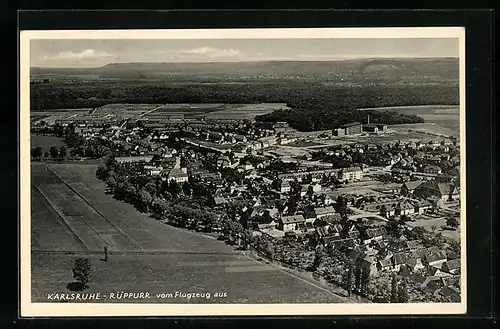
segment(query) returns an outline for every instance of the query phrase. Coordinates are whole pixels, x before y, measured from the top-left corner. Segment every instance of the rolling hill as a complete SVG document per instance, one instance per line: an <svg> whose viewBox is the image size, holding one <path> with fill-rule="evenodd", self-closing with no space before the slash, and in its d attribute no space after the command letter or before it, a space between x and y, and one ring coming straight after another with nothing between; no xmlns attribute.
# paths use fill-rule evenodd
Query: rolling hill
<svg viewBox="0 0 500 329"><path fill-rule="evenodd" d="M48 68L32 67L31 72L32 76L51 76L55 78L94 76L109 78L164 79L170 77L178 79L182 77L206 77L212 79L231 79L276 78L280 79L295 78L324 79L328 80L340 77L347 78L409 79L424 79L448 81L458 81L459 75L459 64L457 58L443 58L439 59L368 59L337 61L272 61L231 63L227 62L211 63L113 63L97 68Z"/></svg>

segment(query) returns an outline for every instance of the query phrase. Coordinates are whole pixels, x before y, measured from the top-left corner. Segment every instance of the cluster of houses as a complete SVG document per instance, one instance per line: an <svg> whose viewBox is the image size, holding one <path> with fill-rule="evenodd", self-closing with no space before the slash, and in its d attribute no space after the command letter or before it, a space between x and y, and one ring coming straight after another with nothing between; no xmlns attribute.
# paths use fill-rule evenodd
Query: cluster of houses
<svg viewBox="0 0 500 329"><path fill-rule="evenodd" d="M293 130L285 123L268 123L262 122L251 124L241 120L182 120L161 124L150 122L128 128L123 125L108 125L104 129L98 125L77 125L77 132L87 139L101 139L107 141L116 154L115 159L119 164L142 163L144 171L150 175L181 184L191 181L212 186L217 189L210 197L214 210L224 214L231 204L236 210L233 220L247 219L249 228L265 233L280 231L282 236L312 234L321 244L335 248L347 247L354 252L361 253L360 257L372 275L382 271L391 271L406 276L437 293L446 293L451 300L456 300L456 279L460 274L460 261L435 248L423 248L418 241L402 240L395 242L389 238L383 226L361 227L354 222L347 228L340 226L340 216L333 207L335 201L331 198L332 180L348 185L366 179L365 170L369 163L354 164L356 156L370 154L391 168L392 176L405 177L392 192L376 198L347 194L348 205L386 218L422 214L447 202L458 201L460 197L458 144L450 140L424 142L394 141L377 144L346 144L317 151L321 154L318 162L313 162L314 155L307 155L305 159L296 159L297 169L272 174L266 169L275 161L281 160L280 155L270 156L254 152L297 141ZM387 131L386 125L351 123L328 133L337 136L359 134L363 132L376 133ZM352 165L341 168L320 165L322 158L332 156L351 161ZM244 176L244 182L225 182L222 172L233 169ZM416 170L432 176L445 176L454 178L445 180L427 179L416 180L410 178ZM292 198L298 199L296 210L287 205ZM251 154L254 161L245 160ZM176 146L170 145L173 139Z"/></svg>

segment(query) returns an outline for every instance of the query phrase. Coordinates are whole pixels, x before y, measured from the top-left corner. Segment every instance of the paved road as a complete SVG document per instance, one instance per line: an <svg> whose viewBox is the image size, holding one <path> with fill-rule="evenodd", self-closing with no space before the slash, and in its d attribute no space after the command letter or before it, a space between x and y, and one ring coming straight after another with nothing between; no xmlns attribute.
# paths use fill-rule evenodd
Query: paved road
<svg viewBox="0 0 500 329"><path fill-rule="evenodd" d="M328 291L314 282L292 274L269 264L262 263L241 254L222 242L200 234L166 225L138 212L130 205L120 202L105 194L105 184L95 178L96 165L53 164L49 165L67 184L63 183L41 164L32 165L33 181L35 186L50 194L51 201L63 215L73 220L73 227L63 225L62 220L40 193L34 197L32 220L32 292L34 301L46 301L47 294L69 292L65 286L72 281L71 269L76 258L84 256L90 259L94 267L89 292L112 292L117 290L155 293L193 290L197 292L210 291L226 292L229 296L223 300L212 300L207 302L269 303L344 303L349 301ZM115 250L109 249L109 262L102 262L103 253L97 248L96 238L114 241ZM200 302L204 301L155 299L138 302ZM87 242L82 245L74 242L76 235ZM98 233L91 237L91 229ZM94 248L87 248L94 243Z"/></svg>

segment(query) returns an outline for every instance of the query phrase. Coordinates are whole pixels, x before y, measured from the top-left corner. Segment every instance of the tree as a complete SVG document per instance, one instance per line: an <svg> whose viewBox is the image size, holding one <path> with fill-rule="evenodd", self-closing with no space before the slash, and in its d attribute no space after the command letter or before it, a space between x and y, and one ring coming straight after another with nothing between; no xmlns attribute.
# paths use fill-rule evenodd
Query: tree
<svg viewBox="0 0 500 329"><path fill-rule="evenodd" d="M49 153L47 150L44 154L44 158L48 158L49 157Z"/></svg>
<svg viewBox="0 0 500 329"><path fill-rule="evenodd" d="M348 267L347 271L344 274L343 282L346 290L347 290L349 298L351 295L352 291L354 287L354 269L352 265L350 264Z"/></svg>
<svg viewBox="0 0 500 329"><path fill-rule="evenodd" d="M96 172L96 177L102 180L106 180L107 179L109 174L107 168L104 164L100 164L97 169Z"/></svg>
<svg viewBox="0 0 500 329"><path fill-rule="evenodd" d="M156 216L160 219L162 218L162 216L167 209L168 207L168 203L164 200L160 198L154 198L154 199L152 203L152 209Z"/></svg>
<svg viewBox="0 0 500 329"><path fill-rule="evenodd" d="M397 298L399 303L407 303L409 299L408 290L408 286L407 281L408 280L404 279L398 289L398 291Z"/></svg>
<svg viewBox="0 0 500 329"><path fill-rule="evenodd" d="M153 198L149 192L146 189L142 188L139 192L139 197L140 205L143 211L148 212L149 210L149 208L153 200Z"/></svg>
<svg viewBox="0 0 500 329"><path fill-rule="evenodd" d="M434 233L435 232L437 228L436 225L433 225L430 227L432 232Z"/></svg>
<svg viewBox="0 0 500 329"><path fill-rule="evenodd" d="M396 273L392 275L391 288L391 300L390 298L391 303L397 303L398 301L398 289Z"/></svg>
<svg viewBox="0 0 500 329"><path fill-rule="evenodd" d="M418 226L413 228L410 230L406 230L408 231L404 234L410 239L418 240L422 240L424 239L426 235L426 230L422 227Z"/></svg>
<svg viewBox="0 0 500 329"><path fill-rule="evenodd" d="M53 127L54 134L59 137L63 137L64 133L64 129L61 124L56 123Z"/></svg>
<svg viewBox="0 0 500 329"><path fill-rule="evenodd" d="M446 220L446 225L454 229L458 228L459 224L459 222L457 218L453 216L448 216Z"/></svg>
<svg viewBox="0 0 500 329"><path fill-rule="evenodd" d="M360 290L361 294L367 294L368 290L368 286L370 282L370 272L369 268L365 267L363 267L361 272L360 285Z"/></svg>
<svg viewBox="0 0 500 329"><path fill-rule="evenodd" d="M108 186L112 189L115 187L116 183L116 179L112 176L111 175L107 178L106 182Z"/></svg>
<svg viewBox="0 0 500 329"><path fill-rule="evenodd" d="M54 159L58 157L59 153L58 149L54 146L53 146L51 147L50 147L49 151L52 158Z"/></svg>
<svg viewBox="0 0 500 329"><path fill-rule="evenodd" d="M337 199L335 206L337 211L343 220L347 220L348 216L348 213L347 200L345 197L341 196L340 195Z"/></svg>
<svg viewBox="0 0 500 329"><path fill-rule="evenodd" d="M174 180L171 180L169 183L168 188L169 192L175 197L179 196L183 191L181 185Z"/></svg>
<svg viewBox="0 0 500 329"><path fill-rule="evenodd" d="M460 258L461 248L460 243L456 241L452 240L450 244L449 249L454 256L455 259L459 259Z"/></svg>
<svg viewBox="0 0 500 329"><path fill-rule="evenodd" d="M42 152L43 152L41 147L39 146L32 149L32 157L35 158L39 158L39 160L42 156Z"/></svg>
<svg viewBox="0 0 500 329"><path fill-rule="evenodd" d="M59 153L59 154L61 158L65 158L67 153L66 148L63 144L60 148Z"/></svg>
<svg viewBox="0 0 500 329"><path fill-rule="evenodd" d="M354 285L357 290L360 291L361 283L361 274L362 270L358 263L355 267L354 280Z"/></svg>
<svg viewBox="0 0 500 329"><path fill-rule="evenodd" d="M325 255L324 247L320 244L316 249L314 261L311 267L311 269L313 272L317 270L322 262Z"/></svg>
<svg viewBox="0 0 500 329"><path fill-rule="evenodd" d="M74 265L72 272L73 272L73 277L77 282L81 284L82 289L87 288L87 284L90 276L91 268L91 264L89 259L85 258L77 258Z"/></svg>

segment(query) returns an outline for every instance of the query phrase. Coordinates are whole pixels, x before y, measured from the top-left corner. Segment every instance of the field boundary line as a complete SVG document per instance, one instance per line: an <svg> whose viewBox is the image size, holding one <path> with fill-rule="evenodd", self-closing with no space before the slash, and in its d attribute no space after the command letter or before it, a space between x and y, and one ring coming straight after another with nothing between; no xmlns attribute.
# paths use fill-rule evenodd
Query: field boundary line
<svg viewBox="0 0 500 329"><path fill-rule="evenodd" d="M74 193L80 198L88 205L100 216L112 227L115 229L125 237L131 244L133 246L139 250L142 251L144 250L141 246L126 233L113 223L102 213L97 209L83 196L77 191L68 183L57 174L53 169L48 166L47 167L51 173L52 173L62 182ZM99 237L105 241L107 241L99 234L96 230L96 235L97 233ZM89 226L91 225L87 223Z"/></svg>
<svg viewBox="0 0 500 329"><path fill-rule="evenodd" d="M194 255L233 256L241 256L240 254L230 253L218 253L198 252L163 250L145 250L141 251L137 250L136 251L130 250L132 251L109 251L108 254L111 255L125 256L130 255ZM102 250L98 250L88 249L80 251L60 250L38 249L33 249L31 252L34 254L55 254L72 255L70 254L79 255L92 255L103 254Z"/></svg>
<svg viewBox="0 0 500 329"><path fill-rule="evenodd" d="M62 212L47 196L39 187L35 185L36 188L42 196L47 202L51 208L55 211L59 218L58 222L64 226L71 234L75 239L80 246L84 249L83 252L88 251L90 250L83 241L67 222L66 217Z"/></svg>
<svg viewBox="0 0 500 329"><path fill-rule="evenodd" d="M290 269L288 269L283 266L271 262L267 263L266 261L266 265L273 267L277 270L307 284L308 284L328 293L333 296L337 297L345 303L357 303L348 297L345 297L340 295L328 288L324 286L318 282L314 282L310 279L303 276L297 273ZM256 258L259 257L251 253L246 253L245 256L254 261L258 263L262 263Z"/></svg>

